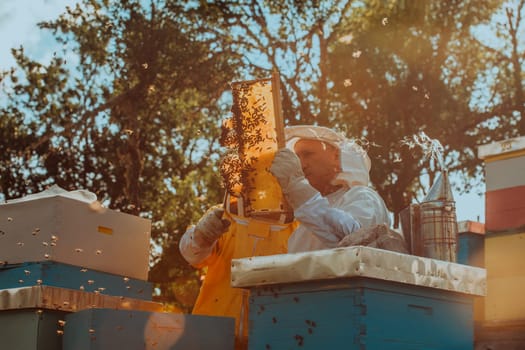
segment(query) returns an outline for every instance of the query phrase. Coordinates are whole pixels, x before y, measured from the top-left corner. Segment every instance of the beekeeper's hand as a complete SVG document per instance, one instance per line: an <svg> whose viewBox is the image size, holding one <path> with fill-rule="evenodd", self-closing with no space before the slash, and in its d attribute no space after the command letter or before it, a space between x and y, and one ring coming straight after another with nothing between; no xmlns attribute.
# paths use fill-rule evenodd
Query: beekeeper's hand
<svg viewBox="0 0 525 350"><path fill-rule="evenodd" d="M372 227L362 228L344 237L338 244L339 247L356 246L367 246L408 254L409 252L406 246L406 243L403 237L397 232L388 228L388 226L384 224L380 224Z"/></svg>
<svg viewBox="0 0 525 350"><path fill-rule="evenodd" d="M270 168L270 172L276 177L287 200L294 210L298 208L308 200L314 196L318 191L310 185L303 172L300 160L294 152L288 149L284 148L277 151L276 155Z"/></svg>
<svg viewBox="0 0 525 350"><path fill-rule="evenodd" d="M345 236L338 244L339 247L354 246L367 246L376 241L380 235L387 234L389 229L384 225L375 225L377 226L361 228L354 232Z"/></svg>
<svg viewBox="0 0 525 350"><path fill-rule="evenodd" d="M198 222L196 226L193 234L194 238L200 246L210 246L221 236L227 231L230 225L230 221L226 219L223 219L224 209L221 207L212 207L204 214Z"/></svg>

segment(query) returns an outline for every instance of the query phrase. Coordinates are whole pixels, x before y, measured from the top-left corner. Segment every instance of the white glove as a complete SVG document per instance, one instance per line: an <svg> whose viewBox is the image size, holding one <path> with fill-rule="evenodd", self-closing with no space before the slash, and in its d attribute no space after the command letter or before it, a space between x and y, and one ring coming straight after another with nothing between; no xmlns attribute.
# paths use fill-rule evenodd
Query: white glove
<svg viewBox="0 0 525 350"><path fill-rule="evenodd" d="M199 246L204 247L202 246L209 247L221 236L227 231L230 225L230 221L226 219L222 219L225 210L221 207L212 207L204 214L195 227L193 235L194 239Z"/></svg>
<svg viewBox="0 0 525 350"><path fill-rule="evenodd" d="M287 200L294 210L298 208L318 192L315 188L310 185L303 172L300 160L295 153L288 149L284 148L277 151L276 155L270 168L270 172L276 177Z"/></svg>

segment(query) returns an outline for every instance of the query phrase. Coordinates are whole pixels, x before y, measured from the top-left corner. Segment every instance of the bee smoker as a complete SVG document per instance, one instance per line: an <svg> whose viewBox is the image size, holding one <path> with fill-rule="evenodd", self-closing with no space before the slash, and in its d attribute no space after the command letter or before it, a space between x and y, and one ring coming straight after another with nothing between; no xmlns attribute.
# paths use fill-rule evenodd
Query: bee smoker
<svg viewBox="0 0 525 350"><path fill-rule="evenodd" d="M430 189L423 201L419 204L412 204L401 211L400 217L403 233L411 254L431 258L453 262L457 262L458 238L458 233L455 203L450 186L448 175L447 171L442 171Z"/></svg>

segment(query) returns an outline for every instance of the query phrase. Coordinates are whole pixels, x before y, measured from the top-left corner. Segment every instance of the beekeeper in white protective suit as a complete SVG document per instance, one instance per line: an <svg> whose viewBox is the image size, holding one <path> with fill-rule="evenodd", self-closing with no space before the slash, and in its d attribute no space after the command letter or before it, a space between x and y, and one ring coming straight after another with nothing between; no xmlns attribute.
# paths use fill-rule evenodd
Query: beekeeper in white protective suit
<svg viewBox="0 0 525 350"><path fill-rule="evenodd" d="M302 125L285 128L287 147L278 151L272 164L270 171L277 179L288 202L293 209L296 220L300 223L288 240L288 253L317 250L337 247L343 238L363 228L379 225L391 226L387 209L383 200L369 185L369 173L371 162L365 151L355 142L328 128L316 126Z"/></svg>

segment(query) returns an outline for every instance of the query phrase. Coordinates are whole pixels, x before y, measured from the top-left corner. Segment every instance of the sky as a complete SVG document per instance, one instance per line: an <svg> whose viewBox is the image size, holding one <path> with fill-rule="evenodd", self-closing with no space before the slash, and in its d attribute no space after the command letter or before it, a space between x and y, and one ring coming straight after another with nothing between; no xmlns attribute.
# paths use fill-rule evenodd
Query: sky
<svg viewBox="0 0 525 350"><path fill-rule="evenodd" d="M27 53L31 54L32 57L41 59L52 55L53 50L48 47L50 34L45 31L41 30L36 26L38 22L57 18L60 13L64 12L66 5L73 6L78 0L0 0L0 68L4 69L13 65L14 61L11 55L11 48L16 48L23 45Z"/></svg>
<svg viewBox="0 0 525 350"><path fill-rule="evenodd" d="M22 45L29 56L39 61L47 61L56 49L55 44L48 32L38 29L37 22L54 19L65 10L66 6L73 7L79 0L0 0L0 70L8 69L14 65L14 61L11 55L11 49ZM469 194L463 194L453 191L456 204L456 213L458 221L466 220L484 222L485 218L485 184L481 184Z"/></svg>

